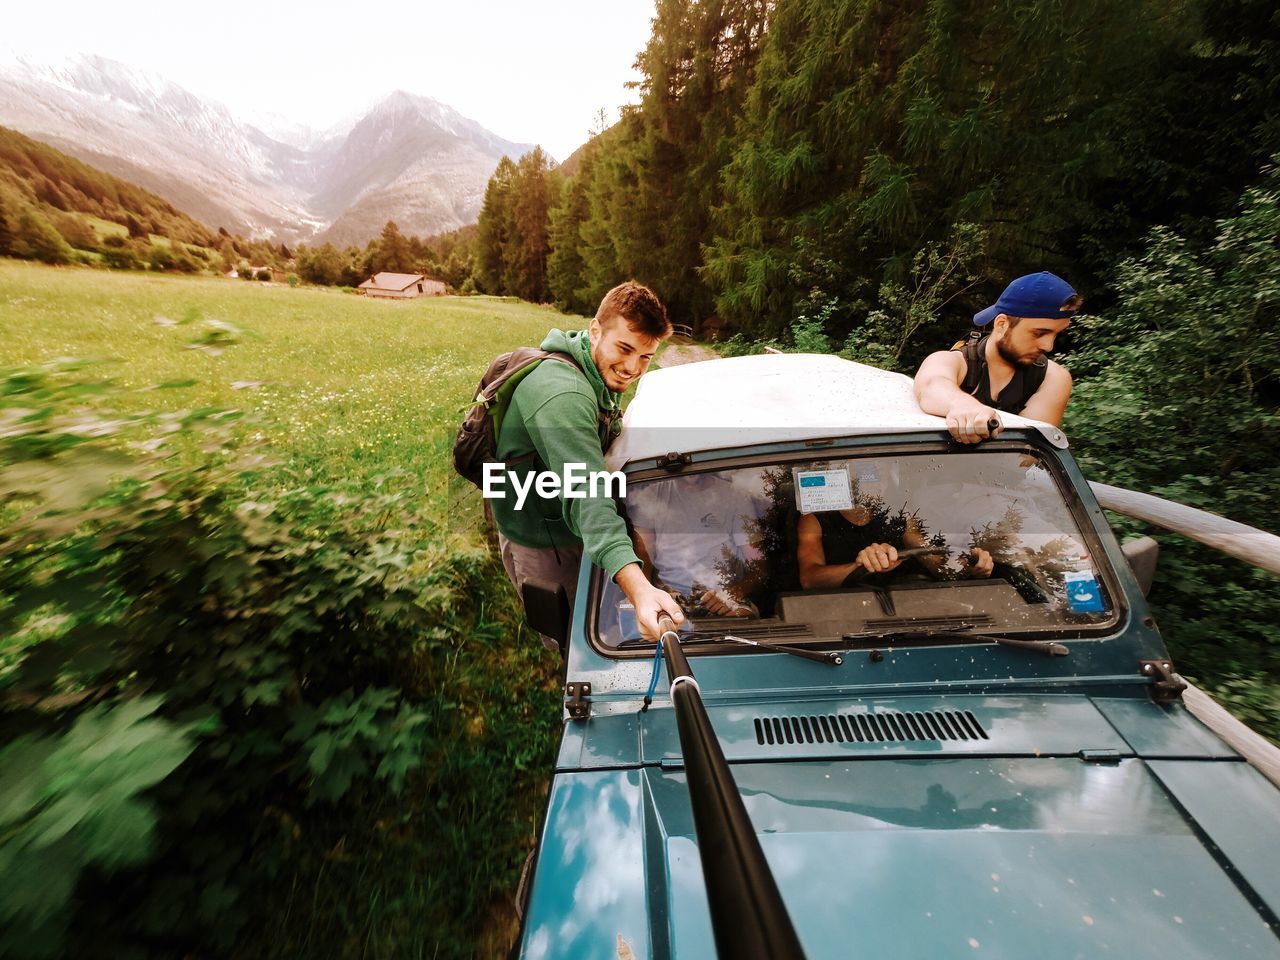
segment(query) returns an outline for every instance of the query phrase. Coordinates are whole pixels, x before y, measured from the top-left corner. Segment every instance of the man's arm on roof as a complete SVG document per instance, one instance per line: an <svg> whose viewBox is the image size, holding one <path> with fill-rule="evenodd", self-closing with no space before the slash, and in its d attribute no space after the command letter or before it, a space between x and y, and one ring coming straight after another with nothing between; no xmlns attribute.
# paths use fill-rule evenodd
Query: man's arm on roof
<svg viewBox="0 0 1280 960"><path fill-rule="evenodd" d="M960 386L967 369L963 355L958 351L938 351L926 358L917 373L914 382L916 400L924 412L946 418L948 430L955 440L968 444L977 443L991 435L987 424L995 411L963 391Z"/></svg>
<svg viewBox="0 0 1280 960"><path fill-rule="evenodd" d="M914 378L914 391L918 404L924 412L938 416L945 416L953 403L965 396L960 386L965 374L965 364L963 356L958 349L934 352L923 361Z"/></svg>
<svg viewBox="0 0 1280 960"><path fill-rule="evenodd" d="M606 471L597 428L597 405L584 382L581 389L566 390L548 397L526 415L525 419L534 447L547 470L563 477L565 463L582 464L588 477L593 473ZM572 532L582 540L586 555L611 578L626 564L639 561L623 521L612 498L604 495L602 488L599 496L579 498L561 498L562 516Z"/></svg>
<svg viewBox="0 0 1280 960"><path fill-rule="evenodd" d="M1021 416L1045 422L1055 426L1060 426L1072 388L1072 378L1068 369L1049 359L1044 381L1020 412Z"/></svg>

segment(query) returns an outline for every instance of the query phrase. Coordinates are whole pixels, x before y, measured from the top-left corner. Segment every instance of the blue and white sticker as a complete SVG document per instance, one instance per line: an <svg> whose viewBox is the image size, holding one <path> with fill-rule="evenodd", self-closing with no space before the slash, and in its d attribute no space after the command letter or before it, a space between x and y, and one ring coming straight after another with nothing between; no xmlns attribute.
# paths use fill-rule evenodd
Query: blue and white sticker
<svg viewBox="0 0 1280 960"><path fill-rule="evenodd" d="M848 470L843 468L828 470L796 470L794 476L798 511L806 514L818 512L849 509L853 506L850 480Z"/></svg>
<svg viewBox="0 0 1280 960"><path fill-rule="evenodd" d="M1092 569L1081 571L1067 571L1064 575L1064 584L1068 609L1073 613L1099 613L1104 611L1103 601L1099 584Z"/></svg>

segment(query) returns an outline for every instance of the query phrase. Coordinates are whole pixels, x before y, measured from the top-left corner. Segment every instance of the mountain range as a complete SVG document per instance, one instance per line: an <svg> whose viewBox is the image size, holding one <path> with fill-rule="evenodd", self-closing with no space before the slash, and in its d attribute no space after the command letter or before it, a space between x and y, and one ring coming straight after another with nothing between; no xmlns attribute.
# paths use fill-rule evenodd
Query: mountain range
<svg viewBox="0 0 1280 960"><path fill-rule="evenodd" d="M98 56L78 55L55 64L14 57L0 63L0 123L37 138L85 162L151 190L206 224L236 233L275 240L364 244L394 218L403 232L426 236L476 222L487 182L502 155L517 158L534 146L506 141L446 105L424 96L396 90L364 113L327 130L317 130L276 117L241 119L221 104L196 95L160 76Z"/></svg>

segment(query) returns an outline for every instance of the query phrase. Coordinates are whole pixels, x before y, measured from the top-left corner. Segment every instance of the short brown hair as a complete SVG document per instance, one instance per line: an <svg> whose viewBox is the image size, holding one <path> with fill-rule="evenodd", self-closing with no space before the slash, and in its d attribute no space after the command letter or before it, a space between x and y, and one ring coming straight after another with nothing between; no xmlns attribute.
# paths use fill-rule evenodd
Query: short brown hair
<svg viewBox="0 0 1280 960"><path fill-rule="evenodd" d="M658 339L664 339L672 333L672 327L665 308L658 298L650 289L631 279L614 287L603 297L596 314L596 319L602 324L616 315L622 317L635 332Z"/></svg>

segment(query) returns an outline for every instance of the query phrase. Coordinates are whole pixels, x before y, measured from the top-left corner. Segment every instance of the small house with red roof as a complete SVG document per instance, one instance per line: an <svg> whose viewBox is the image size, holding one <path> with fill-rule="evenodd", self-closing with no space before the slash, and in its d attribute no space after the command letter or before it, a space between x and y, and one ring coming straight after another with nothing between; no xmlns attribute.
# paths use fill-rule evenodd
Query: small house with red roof
<svg viewBox="0 0 1280 960"><path fill-rule="evenodd" d="M424 275L381 272L359 284L358 290L366 296L387 298L406 299L421 296L444 295L446 291L445 285L442 281L430 279Z"/></svg>

